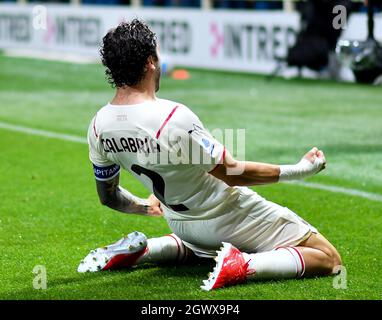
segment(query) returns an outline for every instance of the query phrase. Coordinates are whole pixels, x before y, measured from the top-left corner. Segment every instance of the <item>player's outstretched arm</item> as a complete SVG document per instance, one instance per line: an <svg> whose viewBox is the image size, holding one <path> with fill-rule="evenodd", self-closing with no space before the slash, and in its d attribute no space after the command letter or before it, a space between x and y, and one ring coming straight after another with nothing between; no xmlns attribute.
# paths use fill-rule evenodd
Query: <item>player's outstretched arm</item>
<svg viewBox="0 0 382 320"><path fill-rule="evenodd" d="M96 184L97 190L101 203L106 206L117 211L125 213L133 213L154 216L159 216L163 215L162 209L160 207L160 202L156 197L152 195L147 199L142 199L132 194L128 191L119 185L119 174L113 178L109 180L104 181L96 180Z"/></svg>
<svg viewBox="0 0 382 320"><path fill-rule="evenodd" d="M214 175L217 178L222 180L231 186L248 186L275 183L280 181L284 181L302 179L313 175L324 169L326 164L326 160L323 152L315 147L306 154L304 156L299 163L292 165L277 165L247 161L237 161L228 153L224 159L224 163L217 166L210 174Z"/></svg>

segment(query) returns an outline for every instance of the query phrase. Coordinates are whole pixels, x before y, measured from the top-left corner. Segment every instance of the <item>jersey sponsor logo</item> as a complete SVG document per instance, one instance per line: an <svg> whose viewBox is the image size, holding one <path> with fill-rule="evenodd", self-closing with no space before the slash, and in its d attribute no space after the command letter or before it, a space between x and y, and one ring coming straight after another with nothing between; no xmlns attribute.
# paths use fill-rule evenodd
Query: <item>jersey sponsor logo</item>
<svg viewBox="0 0 382 320"><path fill-rule="evenodd" d="M120 170L120 166L116 164L104 167L100 167L94 164L93 163L93 168L95 176L97 180L107 180L112 178L115 177Z"/></svg>
<svg viewBox="0 0 382 320"><path fill-rule="evenodd" d="M202 138L202 141L206 149L207 148L210 146L210 141L208 139L204 138Z"/></svg>
<svg viewBox="0 0 382 320"><path fill-rule="evenodd" d="M207 152L208 153L212 156L213 156L213 152L215 148L215 144L214 144L209 140L205 138L202 138L202 141L203 147Z"/></svg>
<svg viewBox="0 0 382 320"><path fill-rule="evenodd" d="M207 131L201 127L195 124L193 124L193 129L189 130L188 133L189 135L194 136L194 138L198 143L201 146L212 156L213 152L215 148L215 144L211 141Z"/></svg>
<svg viewBox="0 0 382 320"><path fill-rule="evenodd" d="M120 137L122 138L111 138L101 139L102 146L105 152L117 153L121 152L142 153L148 154L149 153L153 153L160 152L160 147L158 143L154 139L145 137L145 138Z"/></svg>

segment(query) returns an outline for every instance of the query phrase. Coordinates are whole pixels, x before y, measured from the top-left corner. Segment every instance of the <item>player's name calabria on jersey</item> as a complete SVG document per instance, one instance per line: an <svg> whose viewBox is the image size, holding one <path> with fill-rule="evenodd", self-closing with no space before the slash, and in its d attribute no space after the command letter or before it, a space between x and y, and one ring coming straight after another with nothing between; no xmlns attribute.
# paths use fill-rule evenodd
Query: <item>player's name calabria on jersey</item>
<svg viewBox="0 0 382 320"><path fill-rule="evenodd" d="M164 164L168 163L201 164L211 164L212 162L211 155L216 145L206 138L202 138L202 144L205 149L210 149L207 156L202 152L200 144L196 144L191 141L181 141L183 135L179 135L174 141L169 141L165 144L161 141L163 148L156 139L149 137L130 137L126 136L107 138L101 138L100 141L104 152L116 154L119 153L135 153L140 160L141 163L155 163ZM151 158L147 156L152 155Z"/></svg>
<svg viewBox="0 0 382 320"><path fill-rule="evenodd" d="M114 153L124 152L141 153L146 153L144 154L151 153L160 152L160 145L152 138L146 137L142 139L141 138L125 137L121 137L117 138L111 138L101 139L102 146L104 151Z"/></svg>
<svg viewBox="0 0 382 320"><path fill-rule="evenodd" d="M118 133L114 132L110 136L106 133L99 137L100 144L103 152L107 155L116 154L124 154L128 156L133 154L137 161L142 164L148 163L155 164L209 164L216 163L213 153L225 148L218 144L212 136L208 136L204 133L191 133L199 135L196 140L190 139L190 133L186 132L180 132L180 130L174 130L172 136L166 135L159 140L150 136L145 136L138 134L130 136L125 133Z"/></svg>

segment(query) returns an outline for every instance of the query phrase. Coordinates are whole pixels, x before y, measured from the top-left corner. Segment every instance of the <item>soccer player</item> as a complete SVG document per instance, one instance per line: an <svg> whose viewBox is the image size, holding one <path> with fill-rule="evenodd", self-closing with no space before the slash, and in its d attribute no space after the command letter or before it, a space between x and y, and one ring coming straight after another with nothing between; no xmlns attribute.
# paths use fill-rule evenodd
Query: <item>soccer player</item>
<svg viewBox="0 0 382 320"><path fill-rule="evenodd" d="M186 261L191 255L216 259L217 265L201 289L208 290L243 282L248 279L273 279L331 275L341 263L340 256L332 244L312 226L289 209L266 200L246 186L268 184L311 176L324 169L326 161L322 151L314 147L295 165L275 165L234 159L222 144L207 131L197 116L187 107L179 103L155 97L160 85L160 57L155 35L145 23L135 19L129 23L124 22L107 33L103 40L101 51L102 60L109 82L117 89L114 98L97 112L90 124L88 132L90 159L93 164L97 189L101 203L120 212L159 216L163 213L173 234L148 240L141 232L134 232L112 245L94 250L82 261L78 268L79 272L113 269L149 262L176 261ZM148 199L140 199L119 185L120 168L128 171L153 193Z"/></svg>

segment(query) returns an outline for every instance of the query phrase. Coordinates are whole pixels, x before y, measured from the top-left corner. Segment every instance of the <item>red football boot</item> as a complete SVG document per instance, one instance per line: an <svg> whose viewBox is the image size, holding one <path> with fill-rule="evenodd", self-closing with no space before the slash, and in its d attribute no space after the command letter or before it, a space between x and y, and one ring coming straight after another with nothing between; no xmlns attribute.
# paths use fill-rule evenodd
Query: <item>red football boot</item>
<svg viewBox="0 0 382 320"><path fill-rule="evenodd" d="M232 244L223 242L223 246L215 259L217 263L212 273L209 273L209 278L203 281L204 285L200 288L207 291L218 288L225 287L235 285L246 281L247 277L248 262L246 263L244 259L243 254L235 247Z"/></svg>

